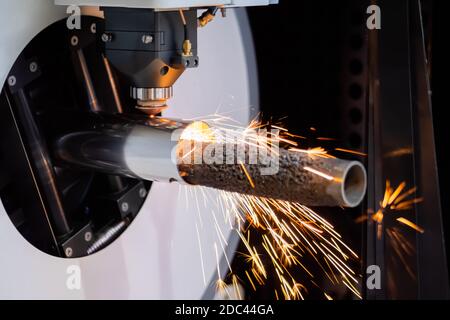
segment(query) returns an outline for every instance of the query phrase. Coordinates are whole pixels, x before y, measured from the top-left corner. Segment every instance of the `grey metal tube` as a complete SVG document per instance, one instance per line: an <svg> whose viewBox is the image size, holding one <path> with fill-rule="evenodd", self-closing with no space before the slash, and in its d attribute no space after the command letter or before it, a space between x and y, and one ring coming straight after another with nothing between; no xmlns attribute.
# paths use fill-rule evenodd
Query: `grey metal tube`
<svg viewBox="0 0 450 320"><path fill-rule="evenodd" d="M270 174L262 174L262 169L267 169L267 164L250 164L235 162L231 164L205 163L194 164L184 160L181 141L191 143L191 140L181 140L182 135L192 124L167 119L153 118L144 122L115 124L103 130L74 133L63 136L57 141L55 150L57 159L66 163L118 175L140 178L144 180L183 183L208 187L227 191L295 202L310 206L333 206L354 207L360 204L366 193L366 172L362 164L358 162L312 156L308 154L279 149L278 170ZM203 148L212 146L217 150L221 150L223 159L236 154L242 153L242 145L199 143L202 147L196 150L203 152ZM250 159L255 149L244 146L244 159Z"/></svg>
<svg viewBox="0 0 450 320"><path fill-rule="evenodd" d="M98 171L113 175L132 177L152 181L185 183L178 172L175 150L178 142L177 137L179 137L185 128L189 127L190 123L162 118L148 118L136 120L124 120L119 117L102 121L99 117L99 129L86 130L67 134L57 139L54 145L54 156L60 165L69 165Z"/></svg>

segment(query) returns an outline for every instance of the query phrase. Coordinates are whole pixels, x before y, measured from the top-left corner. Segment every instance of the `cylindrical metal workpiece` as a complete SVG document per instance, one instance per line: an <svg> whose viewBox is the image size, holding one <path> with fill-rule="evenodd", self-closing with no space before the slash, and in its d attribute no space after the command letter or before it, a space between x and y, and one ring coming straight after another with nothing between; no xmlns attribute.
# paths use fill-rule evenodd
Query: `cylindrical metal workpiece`
<svg viewBox="0 0 450 320"><path fill-rule="evenodd" d="M257 159L258 148L252 148L248 146L241 148L244 152L238 150L240 146L216 145L214 159L230 159L230 153L241 154L241 159L234 164L218 163L207 164L204 160L201 164L179 163L179 169L184 180L189 184L206 186L217 189L233 192L300 203L309 206L332 206L355 207L360 204L366 193L366 171L362 164L356 161L348 161L281 149L276 154L272 156L270 162L251 164L247 159ZM217 157L221 151L223 156Z"/></svg>
<svg viewBox="0 0 450 320"><path fill-rule="evenodd" d="M360 204L364 197L366 189L366 173L362 164L355 161L348 161L299 152L280 149L269 157L265 157L262 162L253 162L262 157L258 154L262 148L252 148L250 144L241 143L231 144L217 143L212 131L203 121L190 123L160 118L146 118L138 121L130 121L119 119L105 121L94 129L65 135L57 140L55 148L55 155L60 162L109 173L153 181L175 182L208 187L232 192L295 202L310 206L333 206L354 207ZM204 157L208 148L212 153L214 162Z"/></svg>
<svg viewBox="0 0 450 320"><path fill-rule="evenodd" d="M161 118L129 118L122 116L104 118L100 116L94 120L99 122L94 128L87 130L66 134L57 139L54 148L55 159L62 165L72 165L80 168L91 169L111 174L137 178L145 180L167 182L175 182L184 183L178 171L175 151L179 140L183 132L190 127L191 123Z"/></svg>

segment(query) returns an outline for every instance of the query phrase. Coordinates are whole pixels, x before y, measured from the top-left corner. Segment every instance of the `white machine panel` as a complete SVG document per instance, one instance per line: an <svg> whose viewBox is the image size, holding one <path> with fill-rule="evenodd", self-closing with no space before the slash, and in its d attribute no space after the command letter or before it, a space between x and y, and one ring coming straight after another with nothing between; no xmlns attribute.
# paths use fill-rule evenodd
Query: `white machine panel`
<svg viewBox="0 0 450 320"><path fill-rule="evenodd" d="M171 184L155 183L143 208L133 223L118 240L97 254L79 259L61 259L44 254L27 242L14 227L0 200L0 299L195 299L214 296L214 282L217 278L216 252L213 244L219 241L217 233L214 229L214 219L218 220L223 233L229 240L225 249L230 258L233 256L238 238L214 207L206 205L197 206L195 197L183 187ZM245 12L238 9L230 12L226 19L219 19L213 24L199 31L199 48L203 62L199 68L185 73L175 86L175 95L165 116L185 119L203 116L216 112L223 113L244 124L257 112L258 100L257 74L251 33ZM12 2L0 1L0 84L4 82L16 58L29 42L42 30L57 20L67 17L64 8L55 6L53 0L17 0ZM75 289L70 286L71 274L78 269L81 273L81 286ZM226 261L222 258L221 274L227 272ZM159 3L163 1L126 1L130 3ZM211 190L210 199L218 196ZM18 20L23 22L16 28ZM66 2L87 2L71 0ZM174 3L183 1L164 1Z"/></svg>

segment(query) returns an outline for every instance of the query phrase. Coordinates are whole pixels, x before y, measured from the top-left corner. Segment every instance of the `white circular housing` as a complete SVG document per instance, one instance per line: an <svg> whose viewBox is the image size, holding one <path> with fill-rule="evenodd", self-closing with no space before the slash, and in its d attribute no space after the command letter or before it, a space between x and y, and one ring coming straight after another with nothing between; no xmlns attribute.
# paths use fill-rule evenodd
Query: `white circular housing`
<svg viewBox="0 0 450 320"><path fill-rule="evenodd" d="M212 298L214 294L213 281L217 279L217 262L214 243L217 243L221 262L221 274L226 274L226 264L217 233L213 226L216 218L223 234L229 240L226 249L229 260L234 253L237 240L223 215L209 204L196 206L195 191L173 184L155 182L142 210L133 223L117 241L98 253L82 259L61 259L46 255L27 242L14 227L0 202L0 299L187 299ZM230 10L226 19L218 19L199 31L199 53L202 60L199 68L185 73L175 85L171 107L163 116L182 119L204 116L217 112L224 113L246 125L252 113L251 108L258 106L257 76L252 38L245 12L241 10ZM53 0L17 0L0 2L0 82L4 83L15 60L30 41L41 31L51 24L66 17L65 8L54 6ZM72 285L73 276L80 280L80 287ZM205 191L209 198L218 197L214 191Z"/></svg>

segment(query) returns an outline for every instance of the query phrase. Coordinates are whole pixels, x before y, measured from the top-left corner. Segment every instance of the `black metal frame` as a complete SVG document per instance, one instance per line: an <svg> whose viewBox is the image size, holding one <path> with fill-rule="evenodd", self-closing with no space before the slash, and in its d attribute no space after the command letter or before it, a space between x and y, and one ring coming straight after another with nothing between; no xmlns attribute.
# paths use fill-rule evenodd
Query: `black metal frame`
<svg viewBox="0 0 450 320"><path fill-rule="evenodd" d="M384 233L381 239L377 238L376 224L369 219L368 224L366 265L379 265L382 272L383 285L381 290L366 290L367 299L440 299L449 297L449 289L440 202L440 196L437 169L429 82L420 1L416 0L401 0L393 1L381 0L376 2L382 9L382 29L370 33L371 92L369 102L369 184L368 197L369 207L376 209L384 195L385 181L389 179L394 185L405 181L410 186L417 186L419 195L425 200L406 213L408 219L424 228L425 234L420 234L407 229L402 233L415 250L413 254L403 256L404 261L410 268L414 276L409 275L394 248ZM383 230L398 226L395 217L385 217ZM387 156L392 152L400 149L408 151L397 157Z"/></svg>

